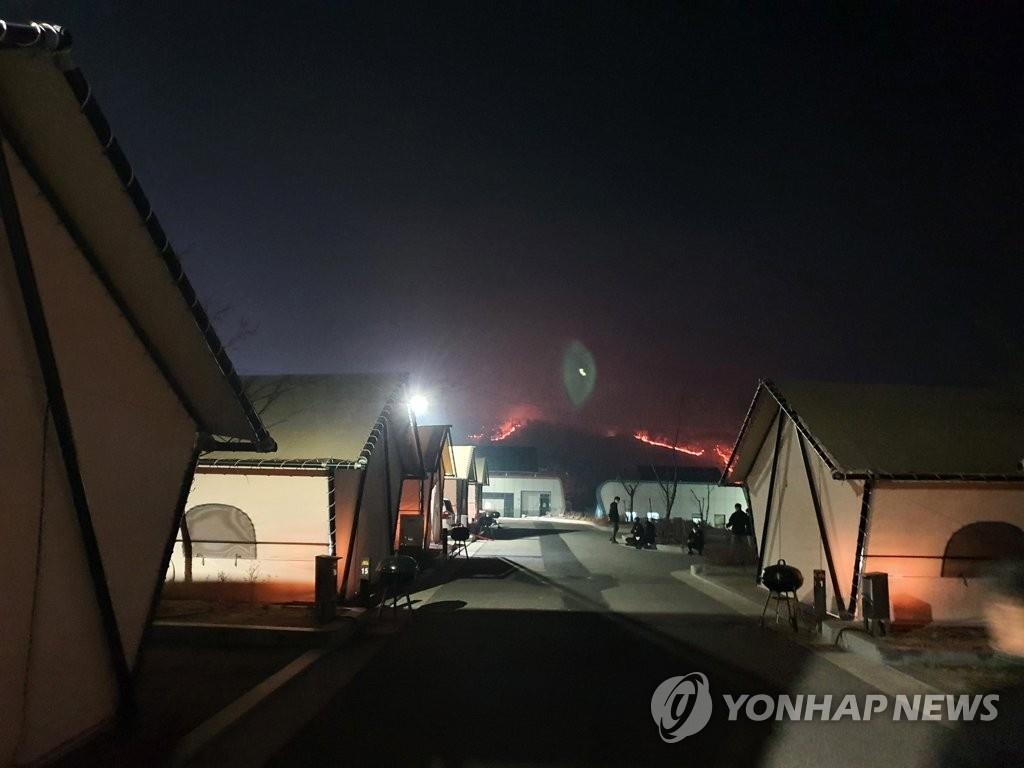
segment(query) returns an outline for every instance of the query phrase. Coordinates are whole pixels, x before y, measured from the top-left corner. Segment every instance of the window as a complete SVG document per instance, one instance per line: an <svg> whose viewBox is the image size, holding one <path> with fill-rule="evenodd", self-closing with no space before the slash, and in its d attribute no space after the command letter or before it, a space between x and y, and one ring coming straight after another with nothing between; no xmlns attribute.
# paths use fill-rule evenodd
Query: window
<svg viewBox="0 0 1024 768"><path fill-rule="evenodd" d="M955 532L949 539L943 558L941 576L946 577L973 577L984 576L993 561L1024 558L1024 532L1017 526L1003 522L978 522L967 525Z"/></svg>
<svg viewBox="0 0 1024 768"><path fill-rule="evenodd" d="M232 559L256 559L256 540L254 527L250 518L239 508L223 504L202 504L189 509L185 515L185 522L191 544L193 557Z"/></svg>

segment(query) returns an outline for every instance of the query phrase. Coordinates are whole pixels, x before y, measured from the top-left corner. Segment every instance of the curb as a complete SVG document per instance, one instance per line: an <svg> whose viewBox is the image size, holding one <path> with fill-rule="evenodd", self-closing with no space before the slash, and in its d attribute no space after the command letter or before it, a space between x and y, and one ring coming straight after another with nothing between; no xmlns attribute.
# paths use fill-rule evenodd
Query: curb
<svg viewBox="0 0 1024 768"><path fill-rule="evenodd" d="M344 617L333 621L330 625L322 627L285 627L269 625L241 625L189 622L157 621L152 624L150 638L156 642L187 646L211 645L249 647L279 647L284 646L321 647L339 642L344 642L355 633L355 626L363 617Z"/></svg>

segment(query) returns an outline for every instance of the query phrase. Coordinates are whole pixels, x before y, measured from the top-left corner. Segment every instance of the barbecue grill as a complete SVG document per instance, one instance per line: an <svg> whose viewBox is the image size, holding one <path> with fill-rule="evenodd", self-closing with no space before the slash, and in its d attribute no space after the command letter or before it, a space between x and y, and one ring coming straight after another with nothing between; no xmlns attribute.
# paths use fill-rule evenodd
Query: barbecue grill
<svg viewBox="0 0 1024 768"><path fill-rule="evenodd" d="M409 589L419 570L418 564L414 558L403 555L397 555L383 560L380 567L379 580L383 590L381 601L378 607L378 618L390 596L392 600L393 614L397 612L398 597L405 595L407 607L411 610L412 604Z"/></svg>
<svg viewBox="0 0 1024 768"><path fill-rule="evenodd" d="M763 628L766 611L771 600L776 600L775 613L776 624L780 618L781 604L785 602L788 620L794 631L798 631L797 610L794 604L797 599L796 591L802 587L804 580L801 571L793 566L787 564L784 559L779 559L776 564L766 567L761 575L761 583L768 588L769 592L762 611L760 623Z"/></svg>

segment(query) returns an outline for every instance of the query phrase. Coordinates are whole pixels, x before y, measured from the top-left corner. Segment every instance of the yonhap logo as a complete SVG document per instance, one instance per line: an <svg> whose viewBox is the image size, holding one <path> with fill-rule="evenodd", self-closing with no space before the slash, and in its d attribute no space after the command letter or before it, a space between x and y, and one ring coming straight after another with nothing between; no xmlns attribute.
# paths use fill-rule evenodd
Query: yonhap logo
<svg viewBox="0 0 1024 768"><path fill-rule="evenodd" d="M699 732L707 725L712 715L713 703L707 678L703 673L693 672L686 675L672 677L661 683L654 691L651 701L651 714L658 727L660 737L667 743L675 743Z"/></svg>

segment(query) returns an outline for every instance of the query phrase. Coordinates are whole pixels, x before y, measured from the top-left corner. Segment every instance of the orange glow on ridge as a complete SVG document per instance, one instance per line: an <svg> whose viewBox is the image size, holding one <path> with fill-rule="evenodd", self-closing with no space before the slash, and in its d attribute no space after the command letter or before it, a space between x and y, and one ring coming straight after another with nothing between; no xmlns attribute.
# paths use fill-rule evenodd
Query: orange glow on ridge
<svg viewBox="0 0 1024 768"><path fill-rule="evenodd" d="M696 448L691 446L679 445L674 445L666 441L652 438L647 431L638 431L633 434L634 438L644 443L659 447L665 448L688 455L698 457L704 455L705 451L703 448Z"/></svg>
<svg viewBox="0 0 1024 768"><path fill-rule="evenodd" d="M730 457L730 452L728 448L724 448L719 444L714 445L714 451L723 464L723 465L727 465Z"/></svg>

